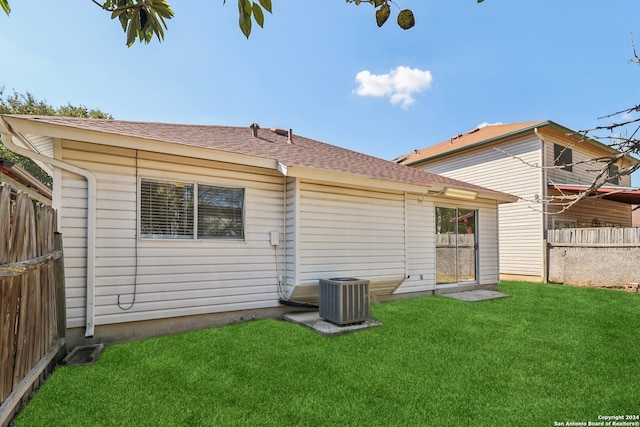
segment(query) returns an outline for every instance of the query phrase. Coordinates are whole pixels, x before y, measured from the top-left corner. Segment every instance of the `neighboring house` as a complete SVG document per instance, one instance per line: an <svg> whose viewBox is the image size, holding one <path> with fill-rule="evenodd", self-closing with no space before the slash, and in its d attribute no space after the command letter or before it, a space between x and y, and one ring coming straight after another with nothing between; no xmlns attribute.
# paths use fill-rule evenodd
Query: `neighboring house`
<svg viewBox="0 0 640 427"><path fill-rule="evenodd" d="M635 205L633 206L632 217L632 226L636 227L640 227L640 205Z"/></svg>
<svg viewBox="0 0 640 427"><path fill-rule="evenodd" d="M494 289L498 282L498 204L515 201L516 197L291 134L290 130L237 127L184 125L73 118L3 115L0 123L6 146L53 168L53 202L64 241L68 340L74 343L84 342L83 336L109 342L281 314L295 301L318 301L318 279L349 277L369 280L372 300L482 287Z"/></svg>
<svg viewBox="0 0 640 427"><path fill-rule="evenodd" d="M413 152L395 159L398 163L520 196L519 202L500 206L500 271L503 278L546 282L547 274L546 260L547 254L545 241L547 229L567 227L616 226L631 227L631 203L640 203L640 191L631 188L630 176L622 176L617 184L608 184L599 190L599 198L586 199L563 211L561 206L545 203L552 195L575 194L588 188L600 166L575 163L602 156L610 156L616 151L593 139L582 140L575 132L551 121L544 121L488 126L474 129L465 134L457 135L442 143ZM637 161L632 158L626 158L625 165Z"/></svg>
<svg viewBox="0 0 640 427"><path fill-rule="evenodd" d="M8 183L15 191L22 191L30 195L31 198L47 205L51 205L52 192L50 188L45 185L23 168L8 159L0 158L0 182Z"/></svg>

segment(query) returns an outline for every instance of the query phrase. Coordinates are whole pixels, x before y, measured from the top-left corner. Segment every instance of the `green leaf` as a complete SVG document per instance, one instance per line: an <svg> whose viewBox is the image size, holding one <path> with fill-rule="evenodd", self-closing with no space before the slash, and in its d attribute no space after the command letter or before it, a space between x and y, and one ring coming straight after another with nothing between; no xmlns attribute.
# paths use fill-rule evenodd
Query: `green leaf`
<svg viewBox="0 0 640 427"><path fill-rule="evenodd" d="M239 3L239 9L240 13L246 15L244 16L250 17L252 12L252 5L250 0L239 0L238 5Z"/></svg>
<svg viewBox="0 0 640 427"><path fill-rule="evenodd" d="M122 28L125 33L127 30L127 26L128 28L129 21L131 18L131 13L129 12L125 13L123 13L118 17Z"/></svg>
<svg viewBox="0 0 640 427"><path fill-rule="evenodd" d="M485 0L477 0L477 3L481 3Z"/></svg>
<svg viewBox="0 0 640 427"><path fill-rule="evenodd" d="M129 19L127 31L127 40L126 42L128 47L132 46L135 41L136 37L139 32L140 28L139 15L135 12L132 17Z"/></svg>
<svg viewBox="0 0 640 427"><path fill-rule="evenodd" d="M264 9L270 13L272 13L272 4L271 0L260 0L260 3L263 9Z"/></svg>
<svg viewBox="0 0 640 427"><path fill-rule="evenodd" d="M412 28L415 24L415 19L412 11L408 9L405 9L400 12L397 19L398 24L402 29L406 30Z"/></svg>
<svg viewBox="0 0 640 427"><path fill-rule="evenodd" d="M118 17L126 11L125 9L119 9L115 10L114 10L111 15L111 19L114 19Z"/></svg>
<svg viewBox="0 0 640 427"><path fill-rule="evenodd" d="M164 0L160 1L156 0L150 6L159 16L161 18L171 19L173 17L174 13L170 6Z"/></svg>
<svg viewBox="0 0 640 427"><path fill-rule="evenodd" d="M239 25L242 32L248 40L251 32L252 23L251 22L251 16L250 14L248 15L240 11L239 16Z"/></svg>
<svg viewBox="0 0 640 427"><path fill-rule="evenodd" d="M262 28L264 24L264 15L262 9L260 5L254 2L252 5L252 10L254 18L257 24Z"/></svg>
<svg viewBox="0 0 640 427"><path fill-rule="evenodd" d="M0 6L8 16L9 15L11 10L8 0L0 0Z"/></svg>
<svg viewBox="0 0 640 427"><path fill-rule="evenodd" d="M143 32L144 31L145 31L147 26L148 20L148 15L147 11L143 8L140 8L139 12L140 26Z"/></svg>
<svg viewBox="0 0 640 427"><path fill-rule="evenodd" d="M386 4L381 7L381 8L376 10L375 14L378 27L380 27L386 22L390 15L390 6Z"/></svg>

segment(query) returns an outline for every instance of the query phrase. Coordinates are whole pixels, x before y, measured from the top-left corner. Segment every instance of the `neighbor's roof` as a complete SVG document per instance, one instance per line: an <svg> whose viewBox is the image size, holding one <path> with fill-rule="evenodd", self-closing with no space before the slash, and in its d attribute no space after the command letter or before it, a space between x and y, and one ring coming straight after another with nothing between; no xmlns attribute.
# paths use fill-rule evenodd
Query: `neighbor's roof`
<svg viewBox="0 0 640 427"><path fill-rule="evenodd" d="M48 199L49 204L52 197L52 193L51 189L37 179L26 170L12 161L8 159L0 157L0 174L10 178L41 195Z"/></svg>
<svg viewBox="0 0 640 427"><path fill-rule="evenodd" d="M2 115L15 128L25 121L31 124L35 123L48 127L40 130L40 126L31 126L29 132L48 132L52 136L58 130L71 128L106 135L116 135L215 150L231 153L240 154L277 161L289 167L297 166L353 175L358 175L373 179L429 187L434 185L438 187L447 186L462 188L488 193L493 193L498 200L508 200L514 197L490 189L413 168L297 135L293 135L290 144L286 134L277 133L269 129L258 129L255 138L250 127L241 127L140 122L104 119L91 119L48 116Z"/></svg>
<svg viewBox="0 0 640 427"><path fill-rule="evenodd" d="M603 186L592 190L589 185L571 184L561 184L549 183L548 188L557 190L565 193L576 194L586 192L588 192L588 195L627 204L636 205L640 204L640 189L628 187L623 187Z"/></svg>
<svg viewBox="0 0 640 427"><path fill-rule="evenodd" d="M399 157L394 160L395 162L412 166L433 159L486 144L509 138L515 137L528 132L533 132L537 129L546 127L550 127L569 137L577 132L571 130L552 121L534 121L509 124L491 125L476 128L464 134L455 135L448 140L429 147L418 150ZM614 154L615 150L594 139L588 138L584 140L592 145L596 146ZM629 160L636 160L629 156Z"/></svg>
<svg viewBox="0 0 640 427"><path fill-rule="evenodd" d="M538 126L547 122L541 121L536 122L527 122L510 124L490 125L473 129L465 134L459 134L452 137L448 140L426 148L420 149L408 154L398 157L395 161L402 164L409 165L425 160L462 150L475 146L484 144L499 139L531 130Z"/></svg>

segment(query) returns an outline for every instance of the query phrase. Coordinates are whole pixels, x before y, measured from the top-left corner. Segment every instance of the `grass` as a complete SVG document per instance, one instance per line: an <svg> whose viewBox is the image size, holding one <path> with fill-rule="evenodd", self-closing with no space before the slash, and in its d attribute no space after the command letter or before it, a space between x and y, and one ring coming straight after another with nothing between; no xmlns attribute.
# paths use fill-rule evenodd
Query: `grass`
<svg viewBox="0 0 640 427"><path fill-rule="evenodd" d="M511 298L472 303L436 296L373 305L373 316L384 325L330 339L301 326L276 320L257 321L110 346L95 366L59 367L14 422L18 427L39 426L181 426L236 425L258 426L391 425L476 425L480 426L521 425L550 426L556 421L598 421L598 415L638 414L640 410L640 295L623 292L549 285L503 282L499 288Z"/></svg>

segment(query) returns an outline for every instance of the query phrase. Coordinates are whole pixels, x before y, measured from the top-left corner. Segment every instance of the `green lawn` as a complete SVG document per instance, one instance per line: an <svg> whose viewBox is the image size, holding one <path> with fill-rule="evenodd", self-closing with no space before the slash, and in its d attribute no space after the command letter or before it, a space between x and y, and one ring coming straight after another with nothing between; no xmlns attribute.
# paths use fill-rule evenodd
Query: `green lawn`
<svg viewBox="0 0 640 427"><path fill-rule="evenodd" d="M15 421L16 426L194 426L207 425L344 426L406 425L469 426L553 426L555 422L598 421L598 415L630 415L640 413L640 295L616 291L510 282L499 285L511 298L472 303L436 296L372 305L372 315L384 325L331 339L298 325L277 320L256 321L107 347L96 366L59 367Z"/></svg>

